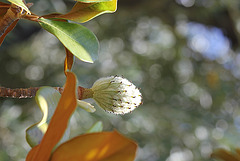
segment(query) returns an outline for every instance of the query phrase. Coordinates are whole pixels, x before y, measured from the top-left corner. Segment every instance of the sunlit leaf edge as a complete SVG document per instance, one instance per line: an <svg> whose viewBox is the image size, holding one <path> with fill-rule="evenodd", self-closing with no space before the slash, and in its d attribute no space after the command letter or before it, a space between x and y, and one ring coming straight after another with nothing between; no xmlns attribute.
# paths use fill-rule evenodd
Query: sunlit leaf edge
<svg viewBox="0 0 240 161"><path fill-rule="evenodd" d="M85 3L89 3L100 2L104 2L111 1L113 0L75 0L77 1Z"/></svg>
<svg viewBox="0 0 240 161"><path fill-rule="evenodd" d="M26 161L34 161L39 160L44 161L48 161L51 155L53 148L58 144L62 137L65 131L68 126L69 120L71 116L75 110L77 106L76 99L77 101L76 94L76 84L77 80L75 74L71 72L67 72L67 77L64 90L59 101L57 105L57 107L52 118L50 122L47 130L40 144L31 149L28 154L26 158Z"/></svg>
<svg viewBox="0 0 240 161"><path fill-rule="evenodd" d="M84 23L91 20L92 19L103 14L108 13L114 13L117 9L117 0L111 0L113 1L99 2L95 2L89 3L90 5L85 8L81 8L82 6L82 4L86 4L88 3L78 2L74 5L74 6L71 11L65 14L56 14L49 17L52 18L61 18L67 20L73 21L79 23ZM103 3L106 6L112 6L104 9L100 9L100 10L98 9L102 7L100 6L104 6ZM104 3L112 3L115 5L107 5ZM88 13L89 15L87 16L83 13ZM78 15L80 16L75 16ZM88 10L89 9L91 10Z"/></svg>
<svg viewBox="0 0 240 161"><path fill-rule="evenodd" d="M10 2L18 6L23 8L27 13L31 13L27 6L24 4L22 0L7 0Z"/></svg>
<svg viewBox="0 0 240 161"><path fill-rule="evenodd" d="M51 119L55 110L60 99L61 95L57 90L51 87L47 86L42 86L37 92L35 98L36 102L42 113L42 119L38 122L30 126L26 131L26 139L29 145L32 147L36 146L42 138ZM64 134L64 135L58 145L63 142L69 139L70 132L70 128L71 127L67 128ZM44 107L44 101L46 101L47 105L50 105L46 108L47 107ZM41 131L41 136L32 136L35 135L40 134ZM39 137L41 138L36 138Z"/></svg>

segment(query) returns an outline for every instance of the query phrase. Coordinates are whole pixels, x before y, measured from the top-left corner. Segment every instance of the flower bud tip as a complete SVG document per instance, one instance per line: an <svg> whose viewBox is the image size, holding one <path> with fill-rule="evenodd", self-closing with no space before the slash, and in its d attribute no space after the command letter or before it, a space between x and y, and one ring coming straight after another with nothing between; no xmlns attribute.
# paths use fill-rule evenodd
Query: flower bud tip
<svg viewBox="0 0 240 161"><path fill-rule="evenodd" d="M141 104L142 104L142 96L138 88L135 87L131 82L126 79L122 77L116 76L109 76L111 77L106 77L98 79L93 85L91 89L92 89L93 93L93 98L99 106L105 110L105 111L116 114L125 114L131 112Z"/></svg>

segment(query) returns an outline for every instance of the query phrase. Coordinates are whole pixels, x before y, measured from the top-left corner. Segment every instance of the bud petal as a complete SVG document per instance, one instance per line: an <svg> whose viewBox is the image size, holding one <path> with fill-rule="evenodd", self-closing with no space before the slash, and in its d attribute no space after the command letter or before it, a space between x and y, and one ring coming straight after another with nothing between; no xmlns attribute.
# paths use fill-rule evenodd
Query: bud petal
<svg viewBox="0 0 240 161"><path fill-rule="evenodd" d="M95 110L94 106L87 102L79 100L77 100L77 103L78 107L79 107L87 111L87 112L91 112L92 113L96 111L96 108Z"/></svg>
<svg viewBox="0 0 240 161"><path fill-rule="evenodd" d="M121 77L115 76L109 76L111 77L107 77L101 78L94 83L91 89L92 89L93 93L93 98L100 107L101 107L108 112L118 114L123 114L128 113L132 111L139 106L142 102L141 103L142 96L138 88L129 81L126 79Z"/></svg>

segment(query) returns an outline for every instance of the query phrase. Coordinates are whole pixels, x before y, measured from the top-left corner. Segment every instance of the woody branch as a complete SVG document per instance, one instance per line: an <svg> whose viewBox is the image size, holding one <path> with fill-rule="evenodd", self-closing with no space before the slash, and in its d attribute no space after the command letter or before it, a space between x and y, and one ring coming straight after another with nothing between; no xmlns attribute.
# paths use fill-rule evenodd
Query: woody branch
<svg viewBox="0 0 240 161"><path fill-rule="evenodd" d="M10 88L0 87L0 97L4 97L17 98L31 98L35 96L40 87L21 88L12 89ZM77 88L77 98L80 100L93 97L92 96L92 94L91 89L86 88L79 86ZM64 90L64 87L52 87L55 89L61 94Z"/></svg>

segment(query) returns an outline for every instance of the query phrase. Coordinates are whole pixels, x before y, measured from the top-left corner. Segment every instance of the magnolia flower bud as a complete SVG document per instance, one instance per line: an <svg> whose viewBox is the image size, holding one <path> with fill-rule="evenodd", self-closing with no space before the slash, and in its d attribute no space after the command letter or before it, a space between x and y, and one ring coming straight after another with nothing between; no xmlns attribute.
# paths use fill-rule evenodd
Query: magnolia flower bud
<svg viewBox="0 0 240 161"><path fill-rule="evenodd" d="M140 92L138 88L129 81L126 79L121 77L115 76L111 76L109 77L101 78L96 81L93 85L91 89L93 93L93 98L100 107L101 107L108 112L116 114L123 114L128 113L132 111L136 108L142 103L141 101L142 97Z"/></svg>

